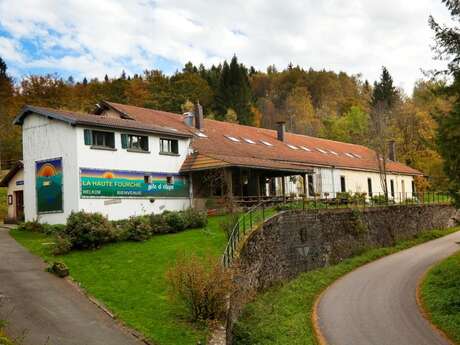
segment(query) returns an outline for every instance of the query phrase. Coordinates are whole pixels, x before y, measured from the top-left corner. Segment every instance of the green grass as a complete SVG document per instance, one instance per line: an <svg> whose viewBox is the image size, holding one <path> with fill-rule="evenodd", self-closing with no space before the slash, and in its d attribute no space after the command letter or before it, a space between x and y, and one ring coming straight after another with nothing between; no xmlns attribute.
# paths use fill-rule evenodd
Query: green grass
<svg viewBox="0 0 460 345"><path fill-rule="evenodd" d="M445 332L455 343L460 343L460 251L457 254L450 257L440 263L431 269L422 283L420 291L423 304L432 322Z"/></svg>
<svg viewBox="0 0 460 345"><path fill-rule="evenodd" d="M340 277L360 266L382 257L445 235L460 230L460 227L446 230L438 230L426 232L413 239L399 242L393 247L370 249L358 256L344 260L340 264L304 273L292 281L276 286L257 296L255 300L246 306L241 317L235 327L235 344L242 345L254 345L287 344L294 345L299 344L306 345L317 344L312 326L311 315L316 298L325 288ZM457 280L457 294L460 281L460 273ZM460 303L457 303L457 312L459 309Z"/></svg>
<svg viewBox="0 0 460 345"><path fill-rule="evenodd" d="M144 243L126 242L110 244L94 251L76 251L57 258L70 268L72 278L80 283L85 290L102 302L123 321L139 331L156 344L179 345L196 344L198 340L204 342L208 333L205 326L195 327L187 322L184 309L168 300L165 273L175 260L178 253L194 253L198 255L212 255L220 258L226 243L224 232L219 228L220 217L210 217L207 229L196 229L174 234L156 236ZM20 243L34 253L48 261L57 260L50 253L51 238L43 234L12 230L11 235Z"/></svg>
<svg viewBox="0 0 460 345"><path fill-rule="evenodd" d="M7 208L8 210L7 201L7 188L3 187L0 187L0 223L7 215Z"/></svg>

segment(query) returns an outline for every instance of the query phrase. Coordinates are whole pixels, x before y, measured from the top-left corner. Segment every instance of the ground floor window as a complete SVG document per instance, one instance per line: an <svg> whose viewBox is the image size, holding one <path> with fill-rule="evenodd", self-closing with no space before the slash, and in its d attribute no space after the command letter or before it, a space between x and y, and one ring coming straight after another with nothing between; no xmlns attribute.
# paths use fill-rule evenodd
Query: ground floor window
<svg viewBox="0 0 460 345"><path fill-rule="evenodd" d="M368 187L368 193L369 197L372 197L373 195L372 183L372 179L370 178L367 179Z"/></svg>
<svg viewBox="0 0 460 345"><path fill-rule="evenodd" d="M391 197L393 198L395 197L395 193L394 180L390 180L390 187Z"/></svg>
<svg viewBox="0 0 460 345"><path fill-rule="evenodd" d="M344 193L346 192L346 183L345 176L340 176L341 192Z"/></svg>
<svg viewBox="0 0 460 345"><path fill-rule="evenodd" d="M313 175L308 175L308 190L309 196L315 196L314 179Z"/></svg>

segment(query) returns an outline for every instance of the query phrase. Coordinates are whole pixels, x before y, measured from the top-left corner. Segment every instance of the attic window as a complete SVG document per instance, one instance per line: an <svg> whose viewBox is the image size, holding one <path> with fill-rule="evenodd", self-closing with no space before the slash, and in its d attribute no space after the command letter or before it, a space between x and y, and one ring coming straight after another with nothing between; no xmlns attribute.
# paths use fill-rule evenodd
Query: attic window
<svg viewBox="0 0 460 345"><path fill-rule="evenodd" d="M350 153L345 153L345 155L351 158L356 158Z"/></svg>
<svg viewBox="0 0 460 345"><path fill-rule="evenodd" d="M337 156L338 156L338 153L332 150L329 150L329 152Z"/></svg>
<svg viewBox="0 0 460 345"><path fill-rule="evenodd" d="M288 147L294 150L298 150L298 147L295 146L290 144L287 144Z"/></svg>
<svg viewBox="0 0 460 345"><path fill-rule="evenodd" d="M250 144L256 144L255 141L252 140L247 138L243 138L244 141Z"/></svg>
<svg viewBox="0 0 460 345"><path fill-rule="evenodd" d="M305 151L311 152L311 149L308 148L304 146L301 146L299 147Z"/></svg>
<svg viewBox="0 0 460 345"><path fill-rule="evenodd" d="M328 152L320 148L317 148L318 151L324 154L328 154L326 153Z"/></svg>
<svg viewBox="0 0 460 345"><path fill-rule="evenodd" d="M264 140L260 140L260 142L267 146L272 146L274 145L269 142Z"/></svg>
<svg viewBox="0 0 460 345"><path fill-rule="evenodd" d="M234 142L239 142L240 140L235 137L227 135L225 135L225 137Z"/></svg>
<svg viewBox="0 0 460 345"><path fill-rule="evenodd" d="M201 132L196 132L195 135L201 138L206 138L209 137L205 134Z"/></svg>

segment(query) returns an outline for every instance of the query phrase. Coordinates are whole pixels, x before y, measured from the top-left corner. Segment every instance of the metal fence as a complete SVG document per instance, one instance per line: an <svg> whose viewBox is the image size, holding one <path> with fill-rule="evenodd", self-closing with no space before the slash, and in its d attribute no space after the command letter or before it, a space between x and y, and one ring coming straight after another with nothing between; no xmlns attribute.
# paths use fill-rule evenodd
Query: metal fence
<svg viewBox="0 0 460 345"><path fill-rule="evenodd" d="M229 267L232 263L240 248L241 241L253 230L264 223L268 218L281 211L286 210L296 210L313 211L323 209L356 208L362 208L413 205L432 204L448 204L452 202L448 192L421 192L419 193L373 193L371 196L364 193L337 193L333 195L326 193L307 198L305 197L283 197L265 198L260 199L250 198L235 200L235 202L240 208L241 212L232 228L222 259L222 263L225 267Z"/></svg>

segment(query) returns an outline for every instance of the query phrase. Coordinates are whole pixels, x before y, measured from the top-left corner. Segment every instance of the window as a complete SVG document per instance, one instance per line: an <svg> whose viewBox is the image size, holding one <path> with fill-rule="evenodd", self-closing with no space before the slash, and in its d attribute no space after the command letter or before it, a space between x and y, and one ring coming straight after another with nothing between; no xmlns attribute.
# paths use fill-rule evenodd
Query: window
<svg viewBox="0 0 460 345"><path fill-rule="evenodd" d="M201 138L206 138L209 137L205 134L201 132L196 132L195 135Z"/></svg>
<svg viewBox="0 0 460 345"><path fill-rule="evenodd" d="M352 153L353 156L359 159L360 158L362 158L362 156L358 154L354 153Z"/></svg>
<svg viewBox="0 0 460 345"><path fill-rule="evenodd" d="M144 183L147 184L151 184L152 182L152 176L148 175L145 175L144 178Z"/></svg>
<svg viewBox="0 0 460 345"><path fill-rule="evenodd" d="M255 141L252 140L247 138L243 138L244 141L250 144L255 144Z"/></svg>
<svg viewBox="0 0 460 345"><path fill-rule="evenodd" d="M170 175L166 177L166 181L167 185L173 185L174 183L174 177Z"/></svg>
<svg viewBox="0 0 460 345"><path fill-rule="evenodd" d="M267 146L273 146L273 144L269 142L264 140L260 140L260 142Z"/></svg>
<svg viewBox="0 0 460 345"><path fill-rule="evenodd" d="M355 158L355 156L354 156L350 153L345 153L345 155L351 158Z"/></svg>
<svg viewBox="0 0 460 345"><path fill-rule="evenodd" d="M345 176L340 176L341 192L344 193L346 192L346 183Z"/></svg>
<svg viewBox="0 0 460 345"><path fill-rule="evenodd" d="M161 138L160 141L160 153L167 154L176 154L176 156L179 152L178 145L178 140L176 139L169 139Z"/></svg>
<svg viewBox="0 0 460 345"><path fill-rule="evenodd" d="M338 156L338 153L332 150L329 150L329 152L337 156Z"/></svg>
<svg viewBox="0 0 460 345"><path fill-rule="evenodd" d="M413 196L417 195L416 194L416 189L414 180L412 180L411 183L411 188Z"/></svg>
<svg viewBox="0 0 460 345"><path fill-rule="evenodd" d="M84 131L84 139L85 145L90 145L96 147L103 148L107 148L114 149L115 147L114 132L97 131L86 129Z"/></svg>
<svg viewBox="0 0 460 345"><path fill-rule="evenodd" d="M309 152L312 151L308 148L304 146L301 146L299 147L305 151Z"/></svg>
<svg viewBox="0 0 460 345"><path fill-rule="evenodd" d="M122 148L139 151L142 151L147 152L149 149L148 140L148 136L135 135L127 134L121 134L121 136Z"/></svg>
<svg viewBox="0 0 460 345"><path fill-rule="evenodd" d="M394 180L390 180L390 187L391 197L394 198L395 196Z"/></svg>
<svg viewBox="0 0 460 345"><path fill-rule="evenodd" d="M317 152L318 151L324 154L326 154L328 153L324 150L320 148L317 148Z"/></svg>
<svg viewBox="0 0 460 345"><path fill-rule="evenodd" d="M373 196L372 183L372 179L370 178L367 179L368 189L368 193L369 197L372 197Z"/></svg>
<svg viewBox="0 0 460 345"><path fill-rule="evenodd" d="M297 150L299 148L295 146L290 144L287 144L288 147L294 150Z"/></svg>
<svg viewBox="0 0 460 345"><path fill-rule="evenodd" d="M314 180L313 175L308 175L308 192L309 196L315 196Z"/></svg>
<svg viewBox="0 0 460 345"><path fill-rule="evenodd" d="M225 137L234 142L239 142L240 140L232 136L226 135Z"/></svg>

